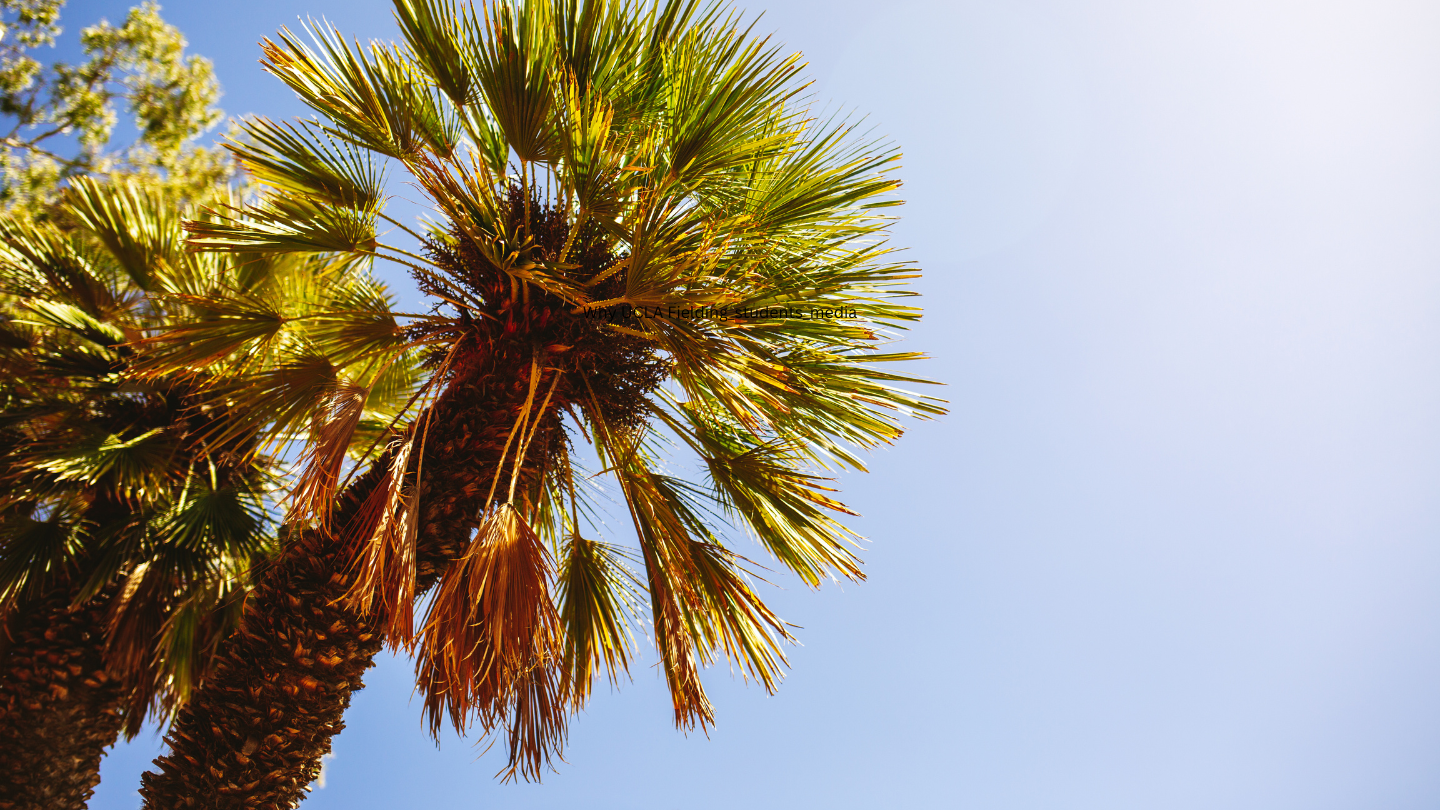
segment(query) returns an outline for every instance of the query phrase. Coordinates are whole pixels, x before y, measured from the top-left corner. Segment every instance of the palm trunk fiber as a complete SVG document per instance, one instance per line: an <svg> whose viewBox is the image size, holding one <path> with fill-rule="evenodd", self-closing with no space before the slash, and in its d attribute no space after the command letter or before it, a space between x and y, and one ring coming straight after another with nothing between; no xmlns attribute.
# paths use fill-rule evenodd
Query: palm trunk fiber
<svg viewBox="0 0 1440 810"><path fill-rule="evenodd" d="M342 715L380 648L379 617L361 615L339 600L354 580L344 543L323 532L305 530L291 540L285 553L264 575L247 599L241 628L223 644L211 675L181 711L167 738L171 752L155 761L156 769L144 775L142 792L147 810L262 808L294 808L319 773L322 756L331 750L331 738L343 729ZM465 551L508 434L526 394L527 363L493 363L451 384L434 407L424 454L417 556L417 591L428 589L449 563ZM388 456L352 483L338 501L332 525L345 526L383 476ZM558 435L558 417L546 420L545 434Z"/></svg>
<svg viewBox="0 0 1440 810"><path fill-rule="evenodd" d="M120 683L103 663L107 600L99 597L72 611L73 591L61 586L11 618L0 677L0 810L79 810L85 807L100 779L99 769L104 750L116 740L122 725L121 711L125 695Z"/></svg>

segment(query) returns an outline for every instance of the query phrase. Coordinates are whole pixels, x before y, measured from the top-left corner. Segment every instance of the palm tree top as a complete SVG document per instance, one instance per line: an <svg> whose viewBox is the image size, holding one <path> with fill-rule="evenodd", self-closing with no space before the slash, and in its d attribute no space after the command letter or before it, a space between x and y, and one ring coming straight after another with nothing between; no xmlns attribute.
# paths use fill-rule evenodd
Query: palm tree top
<svg viewBox="0 0 1440 810"><path fill-rule="evenodd" d="M780 678L787 627L751 590L749 562L724 543L725 525L745 530L807 584L864 577L828 475L843 468L864 469L861 453L898 439L903 418L942 414L942 402L900 387L925 381L891 368L922 355L893 349L894 333L920 317L906 284L920 272L886 245L899 152L860 136L853 122L812 112L798 54L785 54L726 4L536 0L474 7L441 0L396 0L403 43L350 43L329 23L311 23L309 42L287 30L263 44L265 65L319 115L287 124L253 117L230 147L267 194L187 224L193 249L244 256L321 255L404 264L434 305L430 312L403 316L337 304L310 316L345 352L349 376L284 389L268 402L274 431L295 435L301 413L316 413L293 516L323 524L343 478L333 448L350 445L363 403L394 365L415 356L427 375L396 429L382 434L384 481L356 520L330 529L349 538L361 576L349 598L384 615L390 642L416 649L430 720L508 729L512 774L534 777L563 739L566 712L583 704L597 672L620 676L634 656L633 613L648 599L654 635L682 728L714 719L697 672L724 654L771 690ZM170 338L166 370L208 373L231 393L258 384L250 358L287 329L259 299L236 295ZM473 466L474 485L456 494L480 520L466 552L444 572L426 618L410 617L427 479L446 474L425 464L441 456ZM634 529L635 551L587 538L598 523L593 483L608 480ZM389 217L386 169L398 169L427 196L435 216L413 227ZM698 462L698 481L666 472L673 449ZM419 247L387 242L382 227L411 234ZM593 452L600 470L584 475L577 459Z"/></svg>

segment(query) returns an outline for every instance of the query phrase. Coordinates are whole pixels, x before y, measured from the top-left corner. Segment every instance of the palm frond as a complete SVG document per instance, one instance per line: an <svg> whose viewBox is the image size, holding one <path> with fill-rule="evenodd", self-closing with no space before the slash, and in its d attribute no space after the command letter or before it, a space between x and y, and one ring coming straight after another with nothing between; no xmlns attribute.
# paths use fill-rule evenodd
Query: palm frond
<svg viewBox="0 0 1440 810"><path fill-rule="evenodd" d="M473 56L468 52L476 24L471 7L459 7L451 0L396 0L394 14L403 34L425 75L459 108L475 103L478 89L471 65Z"/></svg>
<svg viewBox="0 0 1440 810"><path fill-rule="evenodd" d="M35 320L30 323L62 329L103 347L112 347L125 341L125 335L123 331L112 324L103 322L80 308L63 302L40 299L33 299L25 302L23 306L28 311L27 315Z"/></svg>
<svg viewBox="0 0 1440 810"><path fill-rule="evenodd" d="M59 480L95 485L103 478L110 478L118 490L126 496L143 497L150 495L163 485L161 477L168 468L166 460L173 451L173 443L162 428L154 428L129 437L101 430L93 430L36 452L37 459L32 465L38 469L55 474Z"/></svg>
<svg viewBox="0 0 1440 810"><path fill-rule="evenodd" d="M121 266L135 285L142 290L152 289L155 275L168 265L181 261L180 211L134 181L103 182L93 178L77 177L72 180L66 194L67 210L91 233L101 241L107 251Z"/></svg>
<svg viewBox="0 0 1440 810"><path fill-rule="evenodd" d="M77 504L62 502L52 505L50 514L37 516L20 511L9 511L0 521L0 605L11 606L19 599L37 597L56 581L64 579L77 559L84 536L84 528Z"/></svg>
<svg viewBox="0 0 1440 810"><path fill-rule="evenodd" d="M368 152L332 137L310 122L294 124L272 122L264 118L254 118L241 123L242 139L226 144L255 179L278 192L303 197L358 211L373 213L383 209L384 173Z"/></svg>
<svg viewBox="0 0 1440 810"><path fill-rule="evenodd" d="M559 619L564 629L564 666L569 680L572 705L579 710L587 701L596 672L603 665L614 685L622 673L627 673L634 653L635 639L631 627L639 601L637 592L642 586L625 563L626 553L617 546L583 538L576 532L566 544L557 589Z"/></svg>
<svg viewBox="0 0 1440 810"><path fill-rule="evenodd" d="M235 252L333 252L373 254L377 248L376 217L374 213L329 205L308 197L268 197L264 202L210 221L190 221L185 224L190 236L187 244L196 249Z"/></svg>
<svg viewBox="0 0 1440 810"><path fill-rule="evenodd" d="M484 21L485 35L474 46L474 75L488 110L496 122L511 150L524 162L544 161L553 158L556 135L552 127L551 112L555 99L554 51L547 38L551 30L551 11L548 3L524 3L518 7L509 3L498 2L487 5Z"/></svg>
<svg viewBox="0 0 1440 810"><path fill-rule="evenodd" d="M97 318L104 317L116 307L118 290L97 269L87 251L51 224L38 224L16 219L0 220L0 281L11 294L29 298L55 296Z"/></svg>
<svg viewBox="0 0 1440 810"><path fill-rule="evenodd" d="M502 504L487 516L469 550L443 582L431 605L422 631L417 666L428 720L434 732L445 719L463 733L473 712L487 733L505 726L509 745L507 776L520 775L536 779L552 757L558 755L565 735L567 702L562 691L563 680L558 664L563 654L559 619L548 589L552 565L544 544L514 506Z"/></svg>
<svg viewBox="0 0 1440 810"><path fill-rule="evenodd" d="M668 413L659 414L666 425L688 442L705 464L720 502L754 534L778 560L814 588L824 579L838 575L856 581L865 579L853 550L859 537L832 517L830 513L856 514L825 493L836 491L822 482L830 479L803 471L810 460L791 440L776 438L764 442L732 425L708 418L691 408L681 408L679 419Z"/></svg>
<svg viewBox="0 0 1440 810"><path fill-rule="evenodd" d="M358 609L385 616L387 635L392 644L407 643L414 638L413 618L416 572L416 543L419 526L419 491L408 472L416 441L413 435L396 440L376 464L384 464L384 475L362 504L351 526L340 527L347 535L356 539L354 558L355 579L343 598Z"/></svg>
<svg viewBox="0 0 1440 810"><path fill-rule="evenodd" d="M405 161L429 149L448 156L458 143L458 124L444 113L424 76L414 71L400 54L381 45L373 45L368 56L357 42L352 48L334 28L321 22L310 29L319 49L313 50L286 29L279 34L279 44L267 38L262 44L264 52L263 65L298 93L302 100L338 125L337 133L368 149Z"/></svg>
<svg viewBox="0 0 1440 810"><path fill-rule="evenodd" d="M667 55L665 74L667 88L666 149L659 156L668 179L691 185L716 173L784 152L795 140L795 133L774 127L774 116L800 91L794 80L800 71L799 54L781 57L779 46L772 46L765 40L750 40L748 30L741 31L735 21L727 19L707 28L690 29Z"/></svg>

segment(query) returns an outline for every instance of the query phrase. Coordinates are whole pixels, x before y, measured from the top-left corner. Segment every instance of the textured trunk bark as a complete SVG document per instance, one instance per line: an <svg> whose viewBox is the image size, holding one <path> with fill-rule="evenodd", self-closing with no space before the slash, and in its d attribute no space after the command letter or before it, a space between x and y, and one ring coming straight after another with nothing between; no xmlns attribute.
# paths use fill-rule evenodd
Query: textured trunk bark
<svg viewBox="0 0 1440 810"><path fill-rule="evenodd" d="M308 529L291 541L285 554L263 576L247 599L241 629L224 644L211 675L181 712L167 738L170 750L143 779L142 794L149 810L260 808L293 808L320 770L321 757L330 751L332 737L345 727L341 717L381 646L378 617L360 615L338 600L351 586L350 560L338 539ZM467 547L506 438L526 392L528 359L496 364L453 382L435 406L424 457L417 556L417 590L426 590ZM343 527L380 480L389 460L384 458L351 484L339 500L332 524ZM544 433L558 436L558 418L549 418Z"/></svg>
<svg viewBox="0 0 1440 810"><path fill-rule="evenodd" d="M9 636L0 670L0 807L4 810L77 810L84 808L100 778L99 771L104 749L115 742L121 728L124 693L119 682L104 665L105 599L98 597L75 611L68 610L74 594L62 587L15 616L6 628Z"/></svg>
<svg viewBox="0 0 1440 810"><path fill-rule="evenodd" d="M225 643L209 679L184 708L167 737L172 753L155 761L160 770L144 775L142 791L147 807L292 808L319 771L321 757L330 750L330 738L343 728L342 715L382 642L372 625L336 603L348 586L343 562L337 559L338 544L312 531L293 542L286 556L270 569L247 599L242 627Z"/></svg>

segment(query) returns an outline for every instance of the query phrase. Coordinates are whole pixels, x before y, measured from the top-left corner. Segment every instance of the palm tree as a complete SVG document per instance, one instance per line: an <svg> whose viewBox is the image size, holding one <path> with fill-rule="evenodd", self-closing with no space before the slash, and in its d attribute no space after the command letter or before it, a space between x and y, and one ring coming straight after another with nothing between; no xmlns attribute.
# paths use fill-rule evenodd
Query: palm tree
<svg viewBox="0 0 1440 810"><path fill-rule="evenodd" d="M724 543L725 524L746 531L808 584L863 575L827 475L864 466L857 453L897 439L900 416L941 413L939 402L894 387L913 379L884 369L920 355L887 349L888 332L920 317L898 300L916 269L892 259L884 242L896 152L855 137L853 124L814 116L803 95L799 59L754 36L725 5L552 0L459 7L444 0L396 0L405 45L349 45L333 27L318 25L313 48L287 30L264 44L264 63L322 117L288 124L252 118L234 152L271 197L189 226L196 250L263 255L326 251L404 264L435 305L403 330L428 372L405 425L375 464L343 481L324 461L349 430L343 401L326 410L290 511L287 548L247 600L242 628L223 648L213 675L179 714L157 769L144 777L147 808L295 806L381 642L414 651L428 721L505 735L510 753L505 777L536 778L562 747L569 712L584 705L597 674L619 679L634 658L633 611L645 601L680 728L714 721L698 672L724 654L769 690L780 680L787 629L749 586L750 562ZM440 216L415 231L386 215L383 164L401 166ZM594 486L610 482L635 532L634 548L593 539L600 517ZM244 356L253 341L233 328L250 316L237 304L228 316L186 326L186 333ZM667 447L687 450L705 472L698 481L665 472ZM217 356L175 347L169 367L199 371ZM382 221L419 241L419 248L383 241ZM227 353L226 387L243 391L245 372ZM434 587L426 615L412 615L416 597ZM599 471L584 475L580 459L592 451Z"/></svg>
<svg viewBox="0 0 1440 810"><path fill-rule="evenodd" d="M0 371L6 382L0 416L5 452L0 467L0 612L8 630L0 660L0 808L81 808L98 781L101 754L122 732L133 737L148 717L170 717L206 671L218 641L235 626L250 567L274 551L274 527L266 506L279 480L276 460L257 443L255 422L243 409L201 401L202 381L190 375L138 375L153 350L142 341L148 332L195 317L196 295L220 286L299 311L334 301L334 287L318 301L307 301L301 280L324 269L313 260L249 263L241 280L228 259L183 252L182 214L172 200L133 183L108 184L77 179L46 223L9 220L0 227L0 287L6 296ZM368 295L383 308L383 291L362 275L350 274L349 295Z"/></svg>

